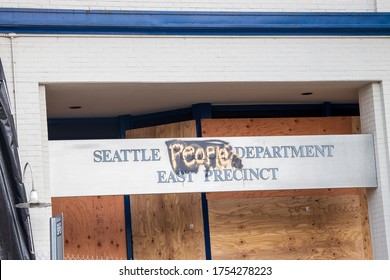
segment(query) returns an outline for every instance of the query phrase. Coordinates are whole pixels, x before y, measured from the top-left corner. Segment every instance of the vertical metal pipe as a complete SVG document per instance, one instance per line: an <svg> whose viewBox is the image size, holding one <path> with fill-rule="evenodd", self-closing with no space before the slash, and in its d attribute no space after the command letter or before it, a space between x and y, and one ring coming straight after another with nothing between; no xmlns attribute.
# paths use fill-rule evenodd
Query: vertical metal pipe
<svg viewBox="0 0 390 280"><path fill-rule="evenodd" d="M16 93L15 68L15 64L13 39L16 37L16 33L10 33L6 35L10 40L11 58L12 76L13 94L13 112L15 125L16 131L17 129L17 108L16 97Z"/></svg>

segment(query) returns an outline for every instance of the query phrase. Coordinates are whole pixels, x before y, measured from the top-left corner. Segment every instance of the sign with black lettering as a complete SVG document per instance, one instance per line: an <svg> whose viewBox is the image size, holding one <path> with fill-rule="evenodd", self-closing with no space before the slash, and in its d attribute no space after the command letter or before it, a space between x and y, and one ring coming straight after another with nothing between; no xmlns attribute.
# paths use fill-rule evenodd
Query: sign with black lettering
<svg viewBox="0 0 390 280"><path fill-rule="evenodd" d="M50 175L53 196L111 195L124 194L167 193L258 190L332 188L365 187L377 187L372 135L328 135L324 136L245 137L158 139L85 140L81 141L49 141L50 161Z"/></svg>

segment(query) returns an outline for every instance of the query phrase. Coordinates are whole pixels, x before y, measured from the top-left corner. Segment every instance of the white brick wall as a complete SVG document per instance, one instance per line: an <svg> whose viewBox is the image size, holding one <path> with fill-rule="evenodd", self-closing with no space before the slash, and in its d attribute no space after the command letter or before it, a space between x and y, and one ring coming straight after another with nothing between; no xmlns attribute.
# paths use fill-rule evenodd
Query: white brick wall
<svg viewBox="0 0 390 280"><path fill-rule="evenodd" d="M374 257L377 259L389 259L390 237L390 205L389 150L389 139L387 135L386 121L384 107L384 99L390 99L383 94L381 83L373 83L359 90L359 100L361 117L362 133L370 133L374 135L375 142L377 174L378 176L378 189L369 189L367 193L369 201L369 214L373 244Z"/></svg>
<svg viewBox="0 0 390 280"><path fill-rule="evenodd" d="M387 222L390 204L388 196L389 179L387 176L389 151L387 145L390 128L385 132L390 116L390 44L389 38L339 37L201 37L179 36L175 37L135 36L96 36L92 37L72 36L20 36L14 40L17 105L17 114L20 151L22 162L28 161L33 165L36 185L43 199L50 199L50 183L48 178L47 135L44 88L38 84L61 82L165 82L281 81L349 81L353 80L374 81L383 81L382 90L379 94L376 86L360 92L364 130L377 132L375 142L383 148L378 148L381 189L370 193L370 210L374 241L375 257L386 258L390 247L388 243L389 233ZM31 213L38 258L48 258L49 254L48 225L51 214L49 209L33 209ZM0 37L0 50L9 84L11 71L9 39Z"/></svg>
<svg viewBox="0 0 390 280"><path fill-rule="evenodd" d="M375 1L376 3L376 10L379 12L390 12L390 1L388 0L377 0Z"/></svg>
<svg viewBox="0 0 390 280"><path fill-rule="evenodd" d="M292 37L288 38L276 37L254 37L246 38L234 37L230 38L222 37L124 37L120 38L110 37L93 37L83 38L75 36L63 37L46 37L38 38L32 37L17 38L15 42L16 77L21 91L26 87L31 90L29 83L39 81L43 82L62 81L128 81L162 82L189 81L265 81L298 80L304 77L307 81L328 80L357 80L374 80L389 79L390 41L385 38L328 38Z"/></svg>
<svg viewBox="0 0 390 280"><path fill-rule="evenodd" d="M26 83L22 82L17 84L17 89L16 93L17 99L17 117L18 129L19 151L23 167L25 162L29 162L33 170L35 188L37 189L40 201L50 201L50 185L46 182L45 177L48 171L47 161L48 163L47 150L47 126L42 124L47 123L46 118L45 96L40 96L39 88L37 83ZM48 255L50 251L49 218L51 217L51 208L35 208L30 210L31 219L38 259L45 259ZM26 184L26 192L29 193L32 185Z"/></svg>
<svg viewBox="0 0 390 280"><path fill-rule="evenodd" d="M45 96L43 95L40 102L35 98L39 96L36 83L18 83L16 87L17 105L16 109L18 113L15 120L17 125L18 134L19 152L22 169L27 161L29 162L33 170L34 184L38 191L40 201L50 201L50 185L44 179L42 175L44 171L48 173L48 167L47 163L48 159L47 154L43 154L43 150L47 147L47 137ZM50 259L50 252L49 219L51 216L51 208L45 209L30 209L30 213L34 239L38 259ZM12 110L15 117L11 55L11 48L10 39L0 37L0 55L6 73L7 84L10 96ZM31 176L29 170L27 170L26 177L26 192L28 196L31 189ZM18 67L16 60L14 64L16 70ZM41 119L42 123L36 122ZM46 165L42 164L46 161Z"/></svg>
<svg viewBox="0 0 390 280"><path fill-rule="evenodd" d="M10 97L11 103L11 111L14 112L14 104L13 99L14 101L14 95L12 71L11 54L10 40L2 37L0 37L0 57L2 61L4 69L9 69L5 74L7 82L7 85Z"/></svg>
<svg viewBox="0 0 390 280"><path fill-rule="evenodd" d="M244 0L240 1L234 0L176 0L170 1L152 0L148 1L140 0L129 1L113 0L80 1L58 0L5 0L0 2L0 7L38 8L67 9L116 10L150 10L173 11L236 11L293 12L340 12L344 11L355 12L362 12L375 11L376 0L329 0L325 1L321 0L279 0L275 1L265 0ZM388 0L377 0L381 2L377 7L384 7L389 5L384 2Z"/></svg>

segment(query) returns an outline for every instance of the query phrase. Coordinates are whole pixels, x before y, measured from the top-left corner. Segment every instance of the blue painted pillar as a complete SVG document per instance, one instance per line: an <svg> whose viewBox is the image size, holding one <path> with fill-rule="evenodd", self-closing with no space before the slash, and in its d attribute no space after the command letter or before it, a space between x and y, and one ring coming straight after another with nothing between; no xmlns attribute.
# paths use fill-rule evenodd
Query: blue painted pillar
<svg viewBox="0 0 390 280"><path fill-rule="evenodd" d="M212 118L212 108L211 104L207 103L199 103L192 106L193 117L196 122L196 129L197 137L202 137L202 132L201 119L208 119ZM202 205L203 222L204 228L204 236L205 246L206 260L212 260L211 251L210 228L209 226L208 205L206 193L201 193Z"/></svg>
<svg viewBox="0 0 390 280"><path fill-rule="evenodd" d="M323 116L326 117L332 116L332 112L331 103L329 102L324 102L323 105Z"/></svg>
<svg viewBox="0 0 390 280"><path fill-rule="evenodd" d="M132 233L131 214L130 199L130 195L124 195L124 203L125 219L126 237L127 259L132 261L133 257L133 246ZM125 115L117 117L119 121L118 128L118 135L120 139L125 139L126 137L126 130L128 130L132 128L132 120L130 115Z"/></svg>

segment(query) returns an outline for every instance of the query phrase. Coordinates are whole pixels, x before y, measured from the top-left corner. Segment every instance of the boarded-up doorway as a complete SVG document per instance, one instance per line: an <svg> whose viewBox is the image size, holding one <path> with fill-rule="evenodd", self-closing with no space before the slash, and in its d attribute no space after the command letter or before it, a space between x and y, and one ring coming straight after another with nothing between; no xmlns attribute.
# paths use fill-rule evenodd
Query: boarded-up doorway
<svg viewBox="0 0 390 280"><path fill-rule="evenodd" d="M52 197L52 213L55 215L62 212L64 225L64 259L73 260L123 260L127 259L124 202L123 196L87 196L83 197Z"/></svg>
<svg viewBox="0 0 390 280"><path fill-rule="evenodd" d="M204 231L203 227L201 197L201 193L184 193L182 194L164 194L142 195L131 195L131 213L133 244L133 251L134 259L162 260L166 259L170 260L175 259L205 259ZM196 137L196 130L195 121L183 122L132 130L127 131L127 138L169 138Z"/></svg>
<svg viewBox="0 0 390 280"><path fill-rule="evenodd" d="M133 250L134 259L205 259L205 245L203 215L208 215L209 219L211 246L211 258L217 259L372 259L371 243L366 199L364 189L295 190L293 185L289 191L226 192L207 194L209 213L203 213L200 193L184 194L130 195ZM64 217L65 256L69 259L126 259L126 232L123 196L53 198L53 215L63 211ZM340 134L360 133L359 118L344 117L324 118L254 119L211 119L202 121L202 133L204 137L301 135ZM127 138L165 138L196 137L195 121L190 121L127 131Z"/></svg>
<svg viewBox="0 0 390 280"><path fill-rule="evenodd" d="M370 234L368 219L367 202L364 189L294 190L294 186L290 186L292 190L280 191L207 193L209 211L212 259L372 259L372 254ZM360 133L359 118L351 117L332 117L328 118L248 119L230 119L202 120L202 132L204 137L255 136L308 135L337 134L347 134Z"/></svg>

